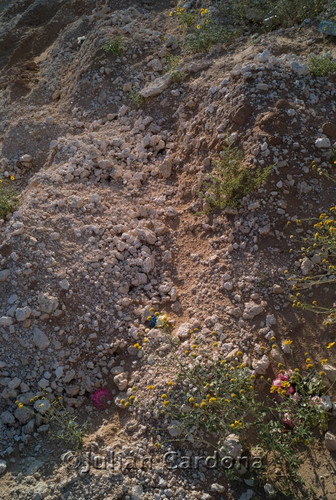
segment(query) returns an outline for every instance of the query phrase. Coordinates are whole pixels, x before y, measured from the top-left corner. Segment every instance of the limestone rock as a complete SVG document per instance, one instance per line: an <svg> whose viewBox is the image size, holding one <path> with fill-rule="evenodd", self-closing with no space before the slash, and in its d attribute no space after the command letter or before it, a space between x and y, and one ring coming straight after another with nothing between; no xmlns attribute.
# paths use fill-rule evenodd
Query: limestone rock
<svg viewBox="0 0 336 500"><path fill-rule="evenodd" d="M170 80L169 75L164 75L166 76L158 78L152 82L140 91L139 93L142 97L147 98L158 96L160 94L165 90L168 88Z"/></svg>
<svg viewBox="0 0 336 500"><path fill-rule="evenodd" d="M249 302L244 304L243 320L244 318L245 320L252 319L263 312L265 307L261 304L257 304L253 302Z"/></svg>
<svg viewBox="0 0 336 500"><path fill-rule="evenodd" d="M59 303L57 298L49 295L50 294L44 293L40 293L38 297L39 310L48 314L49 314L56 310L58 306Z"/></svg>
<svg viewBox="0 0 336 500"><path fill-rule="evenodd" d="M328 450L332 451L336 451L336 436L332 433L328 431L325 435L325 443Z"/></svg>
<svg viewBox="0 0 336 500"><path fill-rule="evenodd" d="M22 322L30 318L31 314L31 310L30 307L26 306L25 307L17 309L15 315L18 322Z"/></svg>
<svg viewBox="0 0 336 500"><path fill-rule="evenodd" d="M45 350L50 344L50 342L48 338L45 333L41 330L39 328L35 327L33 333L33 341L36 347L37 347L41 350Z"/></svg>

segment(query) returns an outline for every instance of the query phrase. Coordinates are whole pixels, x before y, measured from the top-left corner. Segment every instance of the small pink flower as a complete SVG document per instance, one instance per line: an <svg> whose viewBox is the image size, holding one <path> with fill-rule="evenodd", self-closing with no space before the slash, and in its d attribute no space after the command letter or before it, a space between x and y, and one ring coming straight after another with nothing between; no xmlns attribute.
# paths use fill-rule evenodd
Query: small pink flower
<svg viewBox="0 0 336 500"><path fill-rule="evenodd" d="M283 422L289 426L289 427L294 428L295 424L290 420L290 415L289 413L285 413L283 418Z"/></svg>
<svg viewBox="0 0 336 500"><path fill-rule="evenodd" d="M103 410L108 407L108 406L113 399L113 395L111 391L109 389L105 388L106 389L98 389L95 393L91 395L91 399L93 403L98 409Z"/></svg>
<svg viewBox="0 0 336 500"><path fill-rule="evenodd" d="M310 404L311 404L322 405L320 406L324 405L324 403L322 399L318 396L315 396L310 399Z"/></svg>
<svg viewBox="0 0 336 500"><path fill-rule="evenodd" d="M294 393L293 398L295 401L299 402L301 400L301 396L297 393Z"/></svg>

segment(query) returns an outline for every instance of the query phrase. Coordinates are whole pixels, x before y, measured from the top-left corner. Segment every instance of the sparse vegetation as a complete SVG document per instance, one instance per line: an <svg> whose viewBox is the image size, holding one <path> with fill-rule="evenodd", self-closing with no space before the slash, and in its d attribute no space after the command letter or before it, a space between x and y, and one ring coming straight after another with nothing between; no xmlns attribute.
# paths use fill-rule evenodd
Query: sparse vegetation
<svg viewBox="0 0 336 500"><path fill-rule="evenodd" d="M122 53L125 48L125 47L122 42L122 37L120 36L116 36L115 39L105 43L103 46L103 50L108 54L112 54L117 56L121 56Z"/></svg>
<svg viewBox="0 0 336 500"><path fill-rule="evenodd" d="M206 8L202 8L194 14L181 8L177 7L176 11L170 11L170 17L176 16L178 19L179 25L183 39L183 44L187 52L192 53L207 52L215 45L218 43L226 43L236 36L236 31L231 31L221 26L211 18L210 11Z"/></svg>
<svg viewBox="0 0 336 500"><path fill-rule="evenodd" d="M25 408L34 416L38 415L44 423L49 425L49 434L51 439L63 441L64 444L74 450L77 450L81 448L83 444L83 438L86 432L86 424L81 426L76 420L76 417L70 414L61 402L62 398L51 400L47 399L47 392L44 396L37 396L29 401L34 405L34 410L17 401L18 408Z"/></svg>
<svg viewBox="0 0 336 500"><path fill-rule="evenodd" d="M218 159L212 161L212 171L207 174L199 193L209 206L209 210L223 209L228 206L233 207L239 207L241 199L253 190L260 186L268 177L273 167L269 166L264 169L258 168L256 172L252 172L244 167L243 162L243 152L238 148L232 145L227 145L219 155Z"/></svg>
<svg viewBox="0 0 336 500"><path fill-rule="evenodd" d="M310 56L308 64L310 72L313 76L327 76L332 73L336 73L336 61L333 60L329 52L321 56Z"/></svg>
<svg viewBox="0 0 336 500"><path fill-rule="evenodd" d="M178 84L182 82L186 74L182 71L177 69L181 61L181 57L180 56L170 53L166 55L167 70L171 80L174 83L178 83Z"/></svg>
<svg viewBox="0 0 336 500"><path fill-rule="evenodd" d="M0 218L5 219L7 215L14 211L18 204L18 197L16 192L11 182L14 181L13 175L10 179L10 181L4 180L0 178Z"/></svg>
<svg viewBox="0 0 336 500"><path fill-rule="evenodd" d="M257 449L263 464L254 478L266 483L271 477L278 490L287 493L300 484L299 468L302 463L299 446L308 446L315 441L318 432L327 428L327 404L323 397L330 388L323 371L313 366L307 352L304 367L297 368L290 340L284 341L281 346L276 343L275 337L270 338L270 347L258 346L262 353L270 356L272 351L287 353L288 366L280 363L273 369L277 374L274 379L255 376L244 360L244 353L237 349L228 360L224 358L219 347L218 335L215 331L206 339L197 328L189 332L190 339L182 344L172 336L169 320L156 326L162 330L158 341L154 335L133 346L142 350L144 360L149 358L166 373L166 386L157 386L155 381L145 388L133 388L128 399L121 402L127 408L138 407L165 421L173 439L162 434L160 446L168 441L199 443L206 447L210 452L212 448L226 450L228 432L239 436L240 452L252 457ZM157 354L157 343L170 345L170 354L164 359ZM275 464L281 473L274 477ZM161 313L155 313L155 318L167 317ZM153 323L153 317L148 317L148 321ZM150 393L150 403L145 395ZM323 358L321 369L327 360ZM247 478L243 473L241 479Z"/></svg>
<svg viewBox="0 0 336 500"><path fill-rule="evenodd" d="M127 96L134 105L138 108L139 108L143 105L145 101L144 97L140 94L138 90L134 88L132 88L131 92L129 92L128 91Z"/></svg>

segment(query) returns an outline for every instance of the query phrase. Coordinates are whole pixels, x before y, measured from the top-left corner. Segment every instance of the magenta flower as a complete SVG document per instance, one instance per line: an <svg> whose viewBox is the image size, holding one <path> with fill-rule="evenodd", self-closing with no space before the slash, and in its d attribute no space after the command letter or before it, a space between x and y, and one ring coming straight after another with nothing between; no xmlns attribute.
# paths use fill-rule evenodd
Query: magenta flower
<svg viewBox="0 0 336 500"><path fill-rule="evenodd" d="M102 410L106 409L113 399L113 395L111 391L109 389L105 388L106 389L98 389L95 393L91 395L91 399L93 403L98 409Z"/></svg>

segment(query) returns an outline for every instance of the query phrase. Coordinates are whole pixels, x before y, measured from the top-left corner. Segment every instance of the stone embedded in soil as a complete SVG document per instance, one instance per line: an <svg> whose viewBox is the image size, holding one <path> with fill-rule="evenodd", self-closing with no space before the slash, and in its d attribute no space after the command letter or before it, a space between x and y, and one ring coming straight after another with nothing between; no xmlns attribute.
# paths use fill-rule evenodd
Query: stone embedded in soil
<svg viewBox="0 0 336 500"><path fill-rule="evenodd" d="M257 375L265 375L266 372L270 364L270 361L266 355L265 355L259 360L257 360L252 363L252 365Z"/></svg>
<svg viewBox="0 0 336 500"><path fill-rule="evenodd" d="M56 297L52 296L47 293L40 293L38 297L38 302L40 311L49 314L56 310L58 306L58 300Z"/></svg>
<svg viewBox="0 0 336 500"><path fill-rule="evenodd" d="M332 382L332 383L336 381L336 367L333 366L329 364L324 364L323 369L323 370L326 374L326 375L330 382Z"/></svg>
<svg viewBox="0 0 336 500"><path fill-rule="evenodd" d="M30 318L31 314L31 310L30 307L26 306L27 307L16 309L15 315L18 322L22 322Z"/></svg>
<svg viewBox="0 0 336 500"><path fill-rule="evenodd" d="M7 269L0 271L0 282L3 282L7 280L10 275L10 271Z"/></svg>
<svg viewBox="0 0 336 500"><path fill-rule="evenodd" d="M301 268L302 274L306 276L314 267L314 265L308 257L304 257L301 263Z"/></svg>
<svg viewBox="0 0 336 500"><path fill-rule="evenodd" d="M15 416L18 421L22 424L26 424L31 418L31 413L27 408L23 406L24 407L17 407L14 413Z"/></svg>
<svg viewBox="0 0 336 500"><path fill-rule="evenodd" d="M331 144L329 138L325 137L321 138L318 138L315 142L315 146L320 149L324 149L332 147L331 146Z"/></svg>
<svg viewBox="0 0 336 500"><path fill-rule="evenodd" d="M47 336L43 331L36 327L34 328L33 337L33 341L36 347L37 347L41 350L45 350L50 344L50 342Z"/></svg>
<svg viewBox="0 0 336 500"><path fill-rule="evenodd" d="M325 435L325 442L326 446L329 451L336 451L336 436L332 433L328 431Z"/></svg>
<svg viewBox="0 0 336 500"><path fill-rule="evenodd" d="M250 303L245 303L244 306L243 319L252 319L263 312L265 307L261 304L257 304L253 302L248 302Z"/></svg>
<svg viewBox="0 0 336 500"><path fill-rule="evenodd" d="M158 78L152 82L147 86L140 91L139 93L142 97L146 98L155 97L162 93L162 92L168 88L170 80L169 75L166 75L166 76Z"/></svg>
<svg viewBox="0 0 336 500"><path fill-rule="evenodd" d="M187 323L183 323L185 324L180 325L176 332L176 335L182 340L188 338L190 334L191 328L191 324Z"/></svg>
<svg viewBox="0 0 336 500"><path fill-rule="evenodd" d="M41 400L43 399L39 399L35 401L34 406L35 410L42 415L43 415L51 408L51 404L49 400L47 399Z"/></svg>
<svg viewBox="0 0 336 500"><path fill-rule="evenodd" d="M239 436L238 436L234 434L229 434L226 438L224 443L224 447L226 451L227 454L235 458L238 458L241 454L243 449L241 444L239 440Z"/></svg>
<svg viewBox="0 0 336 500"><path fill-rule="evenodd" d="M212 492L217 493L223 493L225 491L225 487L224 486L217 483L213 483L210 488Z"/></svg>
<svg viewBox="0 0 336 500"><path fill-rule="evenodd" d="M1 476L6 473L7 468L7 464L5 460L0 460L0 476Z"/></svg>

